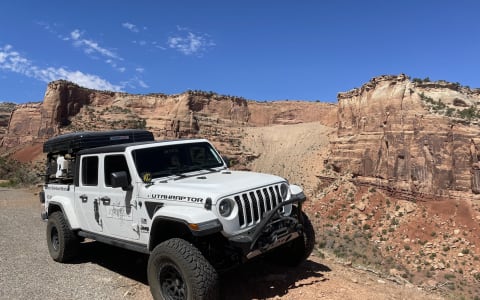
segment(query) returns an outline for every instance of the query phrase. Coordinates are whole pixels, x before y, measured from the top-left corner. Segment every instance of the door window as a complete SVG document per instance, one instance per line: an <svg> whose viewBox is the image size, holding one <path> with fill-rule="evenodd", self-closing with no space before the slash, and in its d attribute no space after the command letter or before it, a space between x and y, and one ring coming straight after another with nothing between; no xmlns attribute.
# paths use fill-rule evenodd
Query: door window
<svg viewBox="0 0 480 300"><path fill-rule="evenodd" d="M106 187L107 186L111 186L111 173L116 172L123 171L127 172L128 180L130 182L131 182L131 178L129 172L127 163L125 158L124 155L110 155L105 157L104 164L104 174L105 178L104 178Z"/></svg>
<svg viewBox="0 0 480 300"><path fill-rule="evenodd" d="M98 161L99 161L97 156L89 156L87 157L83 157L82 162L82 184L85 185L90 186L94 186L98 185Z"/></svg>

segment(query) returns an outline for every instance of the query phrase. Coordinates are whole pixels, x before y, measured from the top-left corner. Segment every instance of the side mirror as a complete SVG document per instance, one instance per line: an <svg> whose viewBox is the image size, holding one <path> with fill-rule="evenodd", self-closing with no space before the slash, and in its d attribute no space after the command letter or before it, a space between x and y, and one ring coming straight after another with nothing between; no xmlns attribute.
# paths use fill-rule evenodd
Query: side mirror
<svg viewBox="0 0 480 300"><path fill-rule="evenodd" d="M124 190L129 190L132 188L129 181L128 180L128 175L126 171L120 171L116 172L112 172L110 175L111 183L113 188L117 188L120 187Z"/></svg>
<svg viewBox="0 0 480 300"><path fill-rule="evenodd" d="M227 166L227 168L231 167L231 164L229 159L227 158L229 157L223 156L222 157L223 160Z"/></svg>

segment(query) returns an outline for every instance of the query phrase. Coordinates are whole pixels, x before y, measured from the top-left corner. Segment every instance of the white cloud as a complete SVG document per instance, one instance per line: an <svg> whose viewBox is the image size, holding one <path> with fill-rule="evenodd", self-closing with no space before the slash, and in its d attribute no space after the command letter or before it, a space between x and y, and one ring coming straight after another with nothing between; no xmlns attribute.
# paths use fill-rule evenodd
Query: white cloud
<svg viewBox="0 0 480 300"><path fill-rule="evenodd" d="M140 87L144 88L148 88L149 86L142 80L138 79L137 82Z"/></svg>
<svg viewBox="0 0 480 300"><path fill-rule="evenodd" d="M161 45L158 45L160 44L156 41L152 41L154 42L151 42L152 46L159 49L163 50L167 50L167 48L166 48Z"/></svg>
<svg viewBox="0 0 480 300"><path fill-rule="evenodd" d="M54 77L59 77L76 83L82 86L89 88L101 90L118 91L122 91L122 87L111 83L104 79L103 79L96 75L89 74L85 74L80 71L72 71L66 70L62 68L57 69L49 68L48 71Z"/></svg>
<svg viewBox="0 0 480 300"><path fill-rule="evenodd" d="M146 46L148 43L148 42L144 40L140 40L136 41L138 40L134 40L133 39L132 44L134 44L144 47L142 46Z"/></svg>
<svg viewBox="0 0 480 300"><path fill-rule="evenodd" d="M123 27L131 31L131 32L138 33L139 31L138 27L134 24L127 22L123 23L122 22L122 27Z"/></svg>
<svg viewBox="0 0 480 300"><path fill-rule="evenodd" d="M96 42L92 40L82 38L83 34L80 30L76 29L70 33L70 36L73 41L74 46L82 48L86 54L94 54L96 53L106 57L111 58L117 60L124 60L120 56L104 47L102 47Z"/></svg>
<svg viewBox="0 0 480 300"><path fill-rule="evenodd" d="M126 71L126 69L127 68L123 67L118 66L118 65L115 61L111 59L107 59L106 61L105 59L105 63L109 64L112 68L122 73Z"/></svg>
<svg viewBox="0 0 480 300"><path fill-rule="evenodd" d="M135 69L138 73L143 73L145 69L141 67L139 67Z"/></svg>
<svg viewBox="0 0 480 300"><path fill-rule="evenodd" d="M70 35L73 40L77 40L81 37L82 33L77 29L73 31L70 34Z"/></svg>
<svg viewBox="0 0 480 300"><path fill-rule="evenodd" d="M173 36L169 37L167 41L167 45L171 48L176 50L186 55L194 55L201 56L201 54L207 51L211 47L215 46L215 43L210 39L208 35L204 34L196 34L187 30L189 29L177 26L179 33Z"/></svg>
<svg viewBox="0 0 480 300"><path fill-rule="evenodd" d="M129 80L121 83L123 87L124 86L127 86L134 89L138 86L142 88L147 88L149 87L144 81L139 78L135 76L136 77L132 78Z"/></svg>
<svg viewBox="0 0 480 300"><path fill-rule="evenodd" d="M38 22L37 24L43 27L43 28L51 33L54 33L61 40L65 41L69 41L76 47L83 49L84 53L85 53L91 57L89 58L98 59L98 56L108 58L104 61L118 71L123 72L127 69L124 67L119 67L115 61L123 61L123 58L113 51L101 46L98 42L88 39L84 38L84 32L79 29L76 29L72 31L67 35L58 34L53 30L51 25L47 23L43 22ZM53 25L56 27L56 24Z"/></svg>
<svg viewBox="0 0 480 300"><path fill-rule="evenodd" d="M62 68L40 68L19 53L13 50L12 45L7 45L0 49L0 69L1 69L24 75L47 83L54 80L63 79L73 82L81 86L93 89L115 91L122 91L124 86L115 85L96 75L84 73L80 71L73 71Z"/></svg>

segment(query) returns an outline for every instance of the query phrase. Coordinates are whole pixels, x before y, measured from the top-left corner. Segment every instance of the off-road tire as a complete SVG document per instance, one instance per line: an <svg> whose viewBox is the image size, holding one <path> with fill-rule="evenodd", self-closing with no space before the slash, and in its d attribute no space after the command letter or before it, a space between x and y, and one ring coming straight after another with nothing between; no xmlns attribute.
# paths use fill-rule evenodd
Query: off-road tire
<svg viewBox="0 0 480 300"><path fill-rule="evenodd" d="M315 245L315 233L314 228L307 215L302 211L303 229L303 234L299 237L292 241L287 244L283 245L278 248L274 250L266 257L268 261L278 264L288 266L296 266L305 261L309 257L313 250Z"/></svg>
<svg viewBox="0 0 480 300"><path fill-rule="evenodd" d="M67 262L73 259L78 253L79 241L75 233L70 229L68 224L62 212L58 211L49 215L48 219L46 235L49 252L54 261L61 262Z"/></svg>
<svg viewBox="0 0 480 300"><path fill-rule="evenodd" d="M196 247L182 239L174 238L166 241L156 246L150 255L147 270L148 280L153 297L157 300L178 300L217 299L219 294L218 287L218 276L216 271Z"/></svg>

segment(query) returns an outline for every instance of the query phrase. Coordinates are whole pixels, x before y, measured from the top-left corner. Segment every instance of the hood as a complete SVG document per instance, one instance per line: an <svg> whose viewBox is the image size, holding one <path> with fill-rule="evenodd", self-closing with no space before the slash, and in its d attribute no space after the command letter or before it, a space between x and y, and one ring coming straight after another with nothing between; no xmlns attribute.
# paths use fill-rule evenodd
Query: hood
<svg viewBox="0 0 480 300"><path fill-rule="evenodd" d="M204 202L206 198L211 198L214 205L218 200L226 196L285 181L285 179L277 176L262 173L239 171L224 170L219 172L199 172L193 176L181 178L157 181L150 185L145 185L145 188L141 188L139 196L145 198L161 200L167 200L197 203L199 204Z"/></svg>

